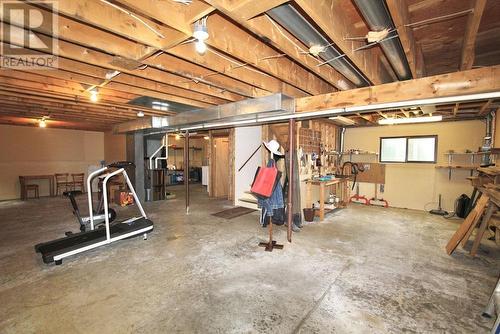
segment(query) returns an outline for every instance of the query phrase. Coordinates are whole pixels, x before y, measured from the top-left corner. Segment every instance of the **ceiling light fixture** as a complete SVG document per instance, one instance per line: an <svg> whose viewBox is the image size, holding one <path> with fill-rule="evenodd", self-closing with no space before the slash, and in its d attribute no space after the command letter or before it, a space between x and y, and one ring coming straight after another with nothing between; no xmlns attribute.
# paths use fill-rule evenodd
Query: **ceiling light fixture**
<svg viewBox="0 0 500 334"><path fill-rule="evenodd" d="M377 122L381 125L386 125L403 124L416 123L435 122L442 121L443 116L428 116L426 117L422 117L400 118L391 118L381 119Z"/></svg>
<svg viewBox="0 0 500 334"><path fill-rule="evenodd" d="M137 117L144 117L144 115L145 115L143 111L139 111L138 113L137 111Z"/></svg>
<svg viewBox="0 0 500 334"><path fill-rule="evenodd" d="M43 118L39 121L39 124L38 124L40 128L46 128L47 124L46 125L45 117L41 117Z"/></svg>
<svg viewBox="0 0 500 334"><path fill-rule="evenodd" d="M99 91L97 87L95 87L89 91L90 95L90 100L95 103L98 102L99 98L98 93L99 95Z"/></svg>
<svg viewBox="0 0 500 334"><path fill-rule="evenodd" d="M204 54L207 50L207 46L205 42L209 37L209 35L207 27L207 18L209 17L204 17L196 22L194 26L194 29L193 36L196 40L195 45L196 52L200 54Z"/></svg>

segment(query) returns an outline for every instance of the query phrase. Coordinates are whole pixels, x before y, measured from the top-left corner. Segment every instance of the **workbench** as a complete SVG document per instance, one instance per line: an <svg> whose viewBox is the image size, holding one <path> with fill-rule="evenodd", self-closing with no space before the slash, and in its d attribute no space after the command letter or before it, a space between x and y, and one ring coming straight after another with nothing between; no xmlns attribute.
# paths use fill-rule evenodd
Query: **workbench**
<svg viewBox="0 0 500 334"><path fill-rule="evenodd" d="M312 186L319 186L319 190L320 196L319 200L320 204L319 212L315 212L315 215L319 216L320 222L324 220L325 212L332 210L330 209L325 209L325 190L331 186L335 186L335 190L334 193L340 198L339 207L345 207L348 202L349 196L349 191L348 182L351 179L346 177L347 178L336 178L329 180L323 180L311 179L306 181L306 208L312 208L311 193Z"/></svg>

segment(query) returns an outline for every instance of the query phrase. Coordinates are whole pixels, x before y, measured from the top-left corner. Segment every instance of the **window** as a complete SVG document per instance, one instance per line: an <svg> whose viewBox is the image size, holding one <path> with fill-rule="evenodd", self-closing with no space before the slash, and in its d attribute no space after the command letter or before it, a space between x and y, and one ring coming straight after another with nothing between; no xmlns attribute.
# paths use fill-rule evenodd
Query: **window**
<svg viewBox="0 0 500 334"><path fill-rule="evenodd" d="M406 137L392 137L380 138L380 162L423 163L436 163L437 145L437 136L408 136Z"/></svg>

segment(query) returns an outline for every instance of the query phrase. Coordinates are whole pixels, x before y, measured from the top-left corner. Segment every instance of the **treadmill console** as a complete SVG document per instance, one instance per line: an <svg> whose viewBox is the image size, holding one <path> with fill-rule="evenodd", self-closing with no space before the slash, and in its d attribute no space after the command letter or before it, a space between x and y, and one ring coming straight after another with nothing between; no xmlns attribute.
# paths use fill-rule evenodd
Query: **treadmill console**
<svg viewBox="0 0 500 334"><path fill-rule="evenodd" d="M135 167L135 164L133 162L127 161L120 161L112 163L107 166L109 168L124 168L132 166Z"/></svg>

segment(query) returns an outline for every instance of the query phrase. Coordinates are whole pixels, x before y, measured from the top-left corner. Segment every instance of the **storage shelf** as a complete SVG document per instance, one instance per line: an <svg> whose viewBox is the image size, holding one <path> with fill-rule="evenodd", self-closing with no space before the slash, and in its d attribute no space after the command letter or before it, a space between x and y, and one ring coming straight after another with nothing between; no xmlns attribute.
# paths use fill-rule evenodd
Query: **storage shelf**
<svg viewBox="0 0 500 334"><path fill-rule="evenodd" d="M444 154L448 156L451 155L460 155L464 156L479 155L484 155L493 154L490 152L479 152L463 153L459 153L456 152L452 153L446 153Z"/></svg>
<svg viewBox="0 0 500 334"><path fill-rule="evenodd" d="M481 166L461 165L438 165L434 167L438 169L461 169L470 170L474 170L480 167Z"/></svg>

